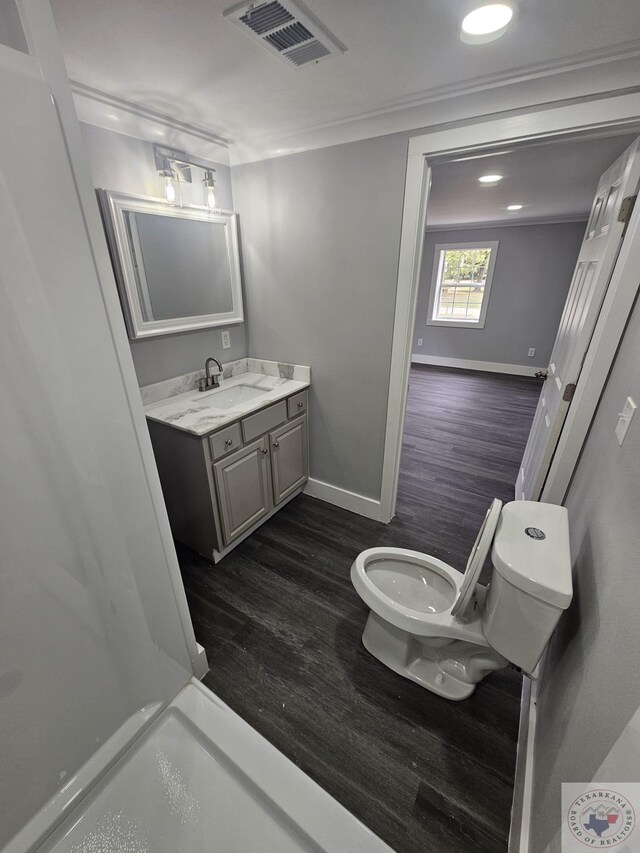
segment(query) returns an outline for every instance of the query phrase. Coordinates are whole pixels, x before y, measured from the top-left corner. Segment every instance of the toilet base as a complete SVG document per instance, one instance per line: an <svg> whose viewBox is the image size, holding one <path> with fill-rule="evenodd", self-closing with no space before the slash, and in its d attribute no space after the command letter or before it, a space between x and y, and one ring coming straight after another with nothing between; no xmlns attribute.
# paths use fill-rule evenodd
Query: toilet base
<svg viewBox="0 0 640 853"><path fill-rule="evenodd" d="M447 699L458 701L468 698L474 691L477 684L490 672L508 666L508 661L488 646L443 637L421 637L396 628L371 610L362 637L363 644L370 653L393 671L415 682L429 690Z"/></svg>

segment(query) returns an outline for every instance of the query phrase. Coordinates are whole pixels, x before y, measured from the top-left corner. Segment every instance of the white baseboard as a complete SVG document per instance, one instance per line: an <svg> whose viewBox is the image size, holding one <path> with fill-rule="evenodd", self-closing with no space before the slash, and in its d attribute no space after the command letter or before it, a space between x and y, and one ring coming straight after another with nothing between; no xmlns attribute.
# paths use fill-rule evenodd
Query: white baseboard
<svg viewBox="0 0 640 853"><path fill-rule="evenodd" d="M514 797L512 809L508 849L508 853L529 853L533 786L535 737L536 733L538 680L536 676L530 678L525 676L523 680L522 702L521 709L514 784Z"/></svg>
<svg viewBox="0 0 640 853"><path fill-rule="evenodd" d="M527 376L533 376L536 371L546 369L535 366L501 363L435 356L427 356L416 354L412 354L411 361L413 363L447 367L452 367L464 369Z"/></svg>
<svg viewBox="0 0 640 853"><path fill-rule="evenodd" d="M374 520L380 520L381 506L379 500L375 500L316 479L309 479L304 490L305 494Z"/></svg>

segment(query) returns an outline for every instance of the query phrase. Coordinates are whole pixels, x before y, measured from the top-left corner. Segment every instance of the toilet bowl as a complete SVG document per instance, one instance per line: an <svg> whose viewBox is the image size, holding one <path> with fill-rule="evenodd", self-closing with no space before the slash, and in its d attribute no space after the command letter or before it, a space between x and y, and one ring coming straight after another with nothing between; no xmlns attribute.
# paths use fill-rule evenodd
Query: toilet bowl
<svg viewBox="0 0 640 853"><path fill-rule="evenodd" d="M490 672L512 663L529 673L535 668L563 610L570 605L572 592L567 510L555 505L521 501L504 505L496 498L488 510L469 557L464 574L432 556L399 548L371 548L358 555L351 568L352 584L370 610L362 638L365 648L389 668L446 698L460 700L470 696L478 682ZM492 545L492 577L487 589L477 581Z"/></svg>

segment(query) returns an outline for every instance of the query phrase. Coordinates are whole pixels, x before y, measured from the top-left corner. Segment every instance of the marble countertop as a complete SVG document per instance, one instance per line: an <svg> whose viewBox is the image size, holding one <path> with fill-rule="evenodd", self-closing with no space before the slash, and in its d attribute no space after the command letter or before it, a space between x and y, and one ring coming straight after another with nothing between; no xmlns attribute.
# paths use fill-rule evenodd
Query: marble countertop
<svg viewBox="0 0 640 853"><path fill-rule="evenodd" d="M195 385L200 374L192 374L142 389L143 401L148 401L144 407L146 417L194 435L204 436L310 386L310 371L307 367L250 359L243 359L225 366L218 389L202 392L193 387L185 392L180 392L187 382ZM217 392L231 389L239 385L250 386L264 390L264 394L249 400L243 401L227 409L220 409L212 404ZM164 399L157 399L158 393L169 392Z"/></svg>

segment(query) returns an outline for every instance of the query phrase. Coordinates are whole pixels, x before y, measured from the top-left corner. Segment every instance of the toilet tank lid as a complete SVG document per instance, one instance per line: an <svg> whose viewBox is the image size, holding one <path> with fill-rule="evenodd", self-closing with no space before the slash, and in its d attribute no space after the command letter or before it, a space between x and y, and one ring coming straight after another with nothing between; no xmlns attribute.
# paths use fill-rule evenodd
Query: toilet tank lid
<svg viewBox="0 0 640 853"><path fill-rule="evenodd" d="M572 598L572 581L567 508L551 504L529 501L513 501L503 507L493 543L492 559L495 570L511 584L545 602L563 609L568 607Z"/></svg>

